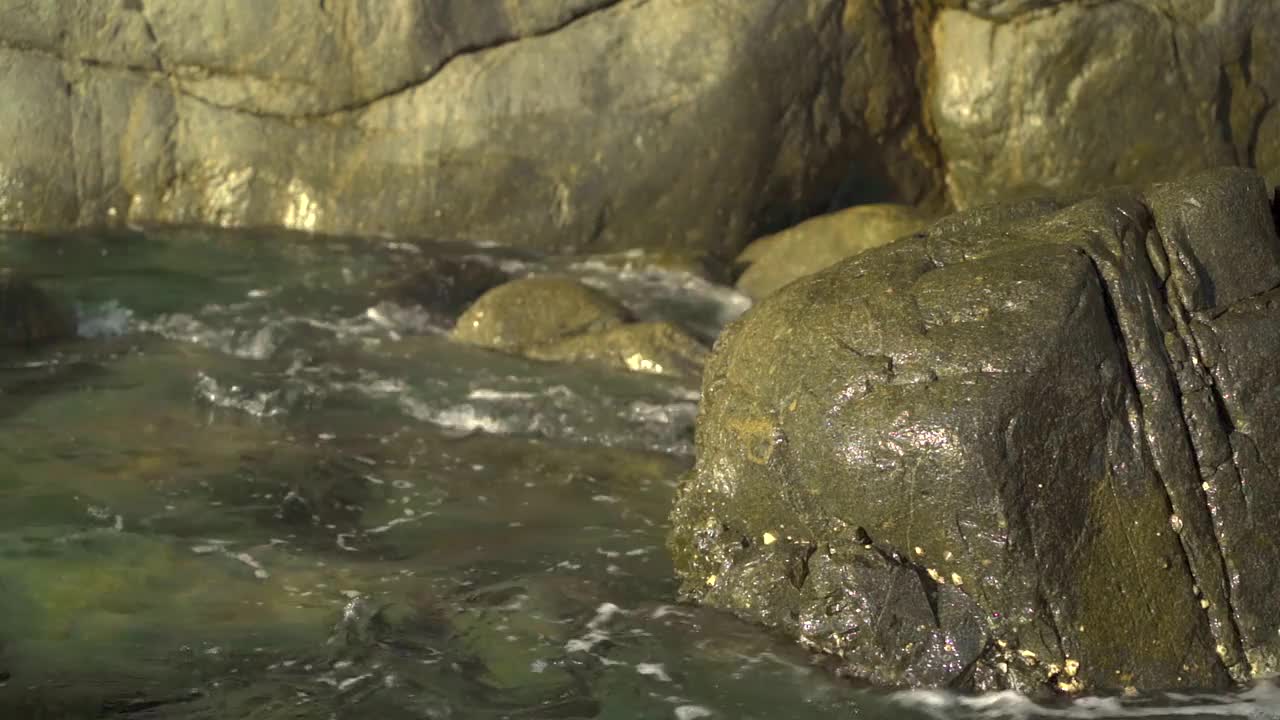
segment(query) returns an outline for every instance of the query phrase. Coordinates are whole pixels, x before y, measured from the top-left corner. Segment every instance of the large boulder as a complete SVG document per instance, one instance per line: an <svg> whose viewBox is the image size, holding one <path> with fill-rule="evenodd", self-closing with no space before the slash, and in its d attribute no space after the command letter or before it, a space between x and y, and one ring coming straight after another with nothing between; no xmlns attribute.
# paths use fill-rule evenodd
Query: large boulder
<svg viewBox="0 0 1280 720"><path fill-rule="evenodd" d="M561 250L689 247L730 253L761 228L775 229L838 202L936 197L941 184L914 80L919 55L909 8L883 10L880 0L705 0L545 0L537 2L303 0L206 2L202 0L0 0L0 219L0 226L27 228L124 222L210 223L227 226L265 225L332 233L415 234Z"/></svg>
<svg viewBox="0 0 1280 720"><path fill-rule="evenodd" d="M1068 205L1043 200L983 207L938 221L927 230L800 280L761 302L727 330L706 365L696 470L681 483L670 542L684 597L778 628L833 658L843 672L890 685L1064 690L1220 686L1280 670L1280 442L1273 430L1280 425L1280 249L1263 180L1246 170L1219 170L1173 184L1109 192Z"/></svg>
<svg viewBox="0 0 1280 720"><path fill-rule="evenodd" d="M950 0L934 20L931 33L935 64L929 104L946 170L950 197L961 208L1018 195L1089 191L1120 183L1149 183L1227 164L1252 165L1264 170L1271 182L1280 181L1280 118L1274 110L1280 87L1277 59L1280 5L1270 0L1240 0L1235 2L1143 0L1109 3L1067 3L1056 0Z"/></svg>

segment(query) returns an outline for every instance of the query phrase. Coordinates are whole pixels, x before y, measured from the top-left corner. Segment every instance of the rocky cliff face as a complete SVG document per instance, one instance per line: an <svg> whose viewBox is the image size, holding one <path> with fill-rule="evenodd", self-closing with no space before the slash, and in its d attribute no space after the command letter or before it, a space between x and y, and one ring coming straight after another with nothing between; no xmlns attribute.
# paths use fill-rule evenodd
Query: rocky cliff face
<svg viewBox="0 0 1280 720"><path fill-rule="evenodd" d="M671 546L686 597L789 632L852 675L890 685L1079 690L1088 688L1216 686L1280 670L1280 577L1280 446L1271 429L1280 426L1276 353L1280 351L1280 246L1262 179L1243 170L1221 170L1176 183L1099 195L1065 207L1041 201L983 207L942 219L924 232L850 259L768 296L722 336L704 374L696 471L684 481L674 512Z"/></svg>
<svg viewBox="0 0 1280 720"><path fill-rule="evenodd" d="M293 0L207 3L195 0L0 1L0 227L39 228L131 222L280 226L333 233L422 234L561 250L676 247L731 253L752 238L835 206L882 201L964 206L1027 193L1088 191L1122 182L1148 182L1222 164L1250 165L1280 173L1279 64L1280 6L1268 1L1145 0L1099 3L1056 0L943 0L915 3L880 0L542 0L538 2Z"/></svg>
<svg viewBox="0 0 1280 720"><path fill-rule="evenodd" d="M334 233L417 234L564 250L649 246L731 250L762 225L779 225L825 208L833 188L846 178L851 201L872 192L921 200L940 186L928 139L919 133L910 49L900 43L902 19L872 3L829 0L771 0L753 3L674 0L600 0L388 2L322 1L75 0L53 3L0 0L0 227L39 228L119 222L208 223L227 226L270 225ZM874 149L875 164L855 163L856 156Z"/></svg>

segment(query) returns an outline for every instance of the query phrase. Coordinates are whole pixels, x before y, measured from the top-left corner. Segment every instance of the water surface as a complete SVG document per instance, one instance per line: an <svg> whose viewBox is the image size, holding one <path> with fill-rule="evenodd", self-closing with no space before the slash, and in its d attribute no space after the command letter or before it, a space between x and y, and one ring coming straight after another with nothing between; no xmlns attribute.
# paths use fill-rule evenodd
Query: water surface
<svg viewBox="0 0 1280 720"><path fill-rule="evenodd" d="M77 305L81 338L41 352L0 356L0 717L7 718L588 718L1256 718L1280 716L1280 694L1269 684L1230 694L1163 694L1042 704L1004 693L969 698L936 692L878 693L833 678L792 643L718 613L674 604L675 585L663 545L673 488L692 463L692 430L698 396L696 381L533 362L452 344L438 317L392 302L388 289L433 254L479 257L512 274L569 273L622 299L638 317L674 319L708 340L747 306L744 298L690 274L639 269L612 261L535 257L494 248L310 238L282 234L173 231L51 238L0 235L0 265L21 269Z"/></svg>

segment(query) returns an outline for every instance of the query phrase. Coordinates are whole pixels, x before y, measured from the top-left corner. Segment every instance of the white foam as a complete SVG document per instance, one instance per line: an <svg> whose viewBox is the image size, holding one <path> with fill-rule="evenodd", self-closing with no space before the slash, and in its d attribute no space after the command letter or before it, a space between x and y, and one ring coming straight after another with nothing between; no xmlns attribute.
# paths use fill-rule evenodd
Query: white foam
<svg viewBox="0 0 1280 720"><path fill-rule="evenodd" d="M704 706L698 705L679 705L674 710L674 714L677 720L698 720L702 718L710 717L714 714L712 710Z"/></svg>
<svg viewBox="0 0 1280 720"><path fill-rule="evenodd" d="M1266 718L1280 718L1280 688L1270 682L1262 682L1242 692L1227 694L1187 695L1170 693L1159 696L1130 698L1085 696L1064 705L1042 705L1014 691L994 692L973 696L967 696L939 690L913 690L889 694L890 701L938 720L948 720L965 717L995 720L1034 720L1053 718L1068 720L1120 720L1128 718L1238 718L1242 720L1262 720Z"/></svg>
<svg viewBox="0 0 1280 720"><path fill-rule="evenodd" d="M448 429L469 432L479 430L493 434L510 433L513 428L510 421L481 411L471 404L459 404L440 409L433 408L420 401L410 397L402 397L399 402L406 413L417 419L426 421Z"/></svg>
<svg viewBox="0 0 1280 720"><path fill-rule="evenodd" d="M116 299L97 304L76 304L77 334L84 338L99 338L120 336L130 331L134 314L132 310L122 305Z"/></svg>
<svg viewBox="0 0 1280 720"><path fill-rule="evenodd" d="M671 678L665 670L664 665L660 663L638 663L635 670L641 675L653 677L662 682L671 682Z"/></svg>
<svg viewBox="0 0 1280 720"><path fill-rule="evenodd" d="M503 391L494 389L482 388L478 388L470 391L468 395L468 399L475 400L488 400L492 401L509 400L526 400L536 398L537 394L533 392L523 391Z"/></svg>

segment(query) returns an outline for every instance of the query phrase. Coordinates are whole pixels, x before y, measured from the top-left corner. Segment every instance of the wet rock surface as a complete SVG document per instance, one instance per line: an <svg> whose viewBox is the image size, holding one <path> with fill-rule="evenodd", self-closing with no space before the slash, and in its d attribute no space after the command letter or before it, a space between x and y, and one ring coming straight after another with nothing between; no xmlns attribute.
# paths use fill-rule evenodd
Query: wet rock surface
<svg viewBox="0 0 1280 720"><path fill-rule="evenodd" d="M450 336L456 341L550 362L585 363L620 370L655 374L697 380L709 350L698 339L673 322L663 320L637 321L629 310L607 294L567 277L535 276L511 281L483 295L462 314Z"/></svg>
<svg viewBox="0 0 1280 720"><path fill-rule="evenodd" d="M531 277L506 283L484 294L461 315L451 335L457 341L494 349L517 352L584 333L602 330L621 324L629 317L626 309L607 295L569 278L559 277Z"/></svg>
<svg viewBox="0 0 1280 720"><path fill-rule="evenodd" d="M709 350L696 339L673 323L667 322L636 322L572 337L548 345L532 348L525 354L534 359L563 362L586 362L624 370L698 379Z"/></svg>
<svg viewBox="0 0 1280 720"><path fill-rule="evenodd" d="M669 543L685 597L782 630L824 654L845 674L893 685L1076 692L1131 687L1216 687L1276 672L1280 655L1280 614L1272 603L1280 557L1280 448L1270 433L1280 419L1280 379L1272 361L1280 347L1280 248L1263 179L1245 170L1218 170L1180 182L1108 192L1069 204L1042 200L982 207L941 220L919 234L867 252L793 284L760 303L726 332L707 363L697 432L698 464L679 489Z"/></svg>

